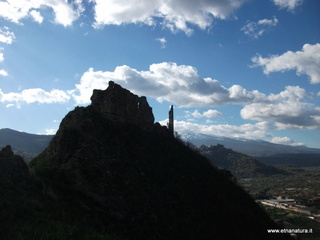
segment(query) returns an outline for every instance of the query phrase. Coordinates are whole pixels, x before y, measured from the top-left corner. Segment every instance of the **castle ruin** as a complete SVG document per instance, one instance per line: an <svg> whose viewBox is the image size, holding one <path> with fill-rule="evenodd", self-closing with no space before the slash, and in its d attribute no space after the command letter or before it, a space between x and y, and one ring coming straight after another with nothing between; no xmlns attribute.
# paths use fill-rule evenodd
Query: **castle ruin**
<svg viewBox="0 0 320 240"><path fill-rule="evenodd" d="M91 106L95 109L102 113L107 119L124 123L128 123L133 124L145 129L149 129L153 127L154 123L154 116L145 96L140 97L132 93L128 90L123 88L117 84L110 80L107 90L93 90L93 94L91 97Z"/></svg>
<svg viewBox="0 0 320 240"><path fill-rule="evenodd" d="M128 90L113 82L114 81L109 81L109 87L105 90L100 90L94 89L91 98L91 107L101 113L105 118L116 122L127 123L132 124L144 129L153 129L155 128L162 129L159 123L154 123L155 119L153 114L152 109L149 105L145 96L140 97L132 93ZM174 136L174 124L173 106L171 106L169 113L169 122L167 128L170 135Z"/></svg>

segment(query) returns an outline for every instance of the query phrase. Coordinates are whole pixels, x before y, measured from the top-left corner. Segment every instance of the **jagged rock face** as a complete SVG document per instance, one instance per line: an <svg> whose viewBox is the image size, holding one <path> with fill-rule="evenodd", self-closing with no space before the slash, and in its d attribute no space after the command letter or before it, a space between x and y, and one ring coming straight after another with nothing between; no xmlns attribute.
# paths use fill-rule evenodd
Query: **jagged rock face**
<svg viewBox="0 0 320 240"><path fill-rule="evenodd" d="M119 85L114 83L115 82L109 81L109 87L105 90L94 90L93 94L91 98L92 103L91 106L95 109L103 114L107 118L113 121L125 122L129 122L140 127L148 129L152 128L154 121L154 116L152 110L144 96L140 97L123 88Z"/></svg>
<svg viewBox="0 0 320 240"><path fill-rule="evenodd" d="M28 168L22 157L18 155L15 155L11 149L11 146L7 145L7 146L3 148L0 152L0 178L6 183L5 186L11 185L16 183L20 183L25 180L30 178L30 176Z"/></svg>

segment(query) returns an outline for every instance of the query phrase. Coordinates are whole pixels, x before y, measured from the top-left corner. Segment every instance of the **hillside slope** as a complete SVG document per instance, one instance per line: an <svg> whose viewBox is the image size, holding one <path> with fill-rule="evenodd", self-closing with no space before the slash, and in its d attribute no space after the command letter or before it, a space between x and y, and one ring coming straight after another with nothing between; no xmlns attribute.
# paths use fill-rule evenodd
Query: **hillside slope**
<svg viewBox="0 0 320 240"><path fill-rule="evenodd" d="M40 153L47 147L49 143L52 138L52 135L43 135L31 134L14 130L7 128L3 128L5 129L0 129L0 146L3 147L7 145L10 145L14 151L15 152L22 156L26 162L28 162L33 158Z"/></svg>
<svg viewBox="0 0 320 240"><path fill-rule="evenodd" d="M226 149L223 145L219 145L213 146L202 146L198 148L200 153L201 154L209 159L212 164L218 167L229 170L232 174L238 177L269 176L279 174L286 174L286 172L275 167L267 165L261 162L250 156L237 152L236 152L231 149Z"/></svg>
<svg viewBox="0 0 320 240"><path fill-rule="evenodd" d="M276 155L267 156L257 157L258 160L266 164L277 166L278 165L286 165L298 167L319 167L320 165L320 154L274 154Z"/></svg>

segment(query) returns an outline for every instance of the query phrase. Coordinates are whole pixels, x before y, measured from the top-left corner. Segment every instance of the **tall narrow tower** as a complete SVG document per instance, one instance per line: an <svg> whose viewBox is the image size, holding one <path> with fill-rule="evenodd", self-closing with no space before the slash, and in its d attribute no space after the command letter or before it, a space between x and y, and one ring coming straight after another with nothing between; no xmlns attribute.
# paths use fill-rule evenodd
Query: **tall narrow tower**
<svg viewBox="0 0 320 240"><path fill-rule="evenodd" d="M169 119L168 128L170 132L172 135L173 137L174 135L174 116L173 109L173 105L171 105L169 112Z"/></svg>

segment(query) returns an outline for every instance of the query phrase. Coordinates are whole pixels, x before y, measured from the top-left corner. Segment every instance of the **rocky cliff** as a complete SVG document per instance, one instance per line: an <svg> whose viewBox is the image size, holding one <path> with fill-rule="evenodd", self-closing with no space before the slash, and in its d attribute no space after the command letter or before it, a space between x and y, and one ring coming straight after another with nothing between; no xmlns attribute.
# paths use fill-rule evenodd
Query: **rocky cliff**
<svg viewBox="0 0 320 240"><path fill-rule="evenodd" d="M14 154L12 150L10 145L5 146L0 152L0 176L10 181L7 182L13 182L21 180L19 179L24 179L29 176L29 172L28 168L26 164L23 160L21 156L17 155Z"/></svg>
<svg viewBox="0 0 320 240"><path fill-rule="evenodd" d="M97 239L160 240L195 239L199 240L224 239L288 239L286 235L267 235L266 229L277 227L255 202L223 172L212 166L207 159L201 156L173 137L167 129L153 123L153 117L151 109L145 100L112 83L106 91L95 91L92 97L92 104L87 107L77 107L64 118L56 135L52 140L48 148L29 164L34 177L42 183L43 200L40 210L36 210L29 223L21 222L18 229L28 229L29 236L45 239ZM134 109L131 117L127 109ZM42 221L37 219L47 219Z"/></svg>
<svg viewBox="0 0 320 240"><path fill-rule="evenodd" d="M0 239L8 240L11 239L18 239L16 233L20 234L18 229L23 227L27 228L27 225L30 220L29 216L33 212L35 205L34 206L35 201L40 201L41 187L29 173L29 169L22 157L13 153L11 146L8 145L0 151Z"/></svg>

